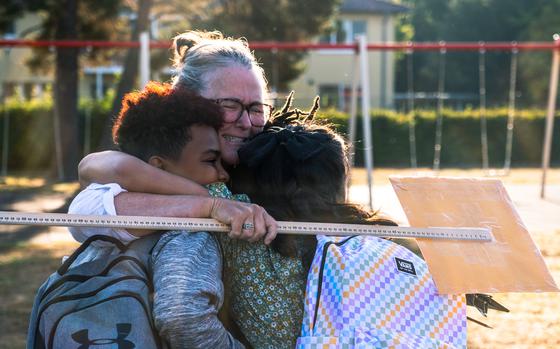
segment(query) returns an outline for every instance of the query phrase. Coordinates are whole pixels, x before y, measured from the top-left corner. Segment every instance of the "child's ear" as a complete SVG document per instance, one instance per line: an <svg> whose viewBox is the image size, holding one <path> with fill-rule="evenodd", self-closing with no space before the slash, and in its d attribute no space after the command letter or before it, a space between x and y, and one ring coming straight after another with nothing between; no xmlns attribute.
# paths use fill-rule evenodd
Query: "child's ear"
<svg viewBox="0 0 560 349"><path fill-rule="evenodd" d="M163 169L164 165L164 159L158 156L151 156L148 161L148 164L158 168Z"/></svg>

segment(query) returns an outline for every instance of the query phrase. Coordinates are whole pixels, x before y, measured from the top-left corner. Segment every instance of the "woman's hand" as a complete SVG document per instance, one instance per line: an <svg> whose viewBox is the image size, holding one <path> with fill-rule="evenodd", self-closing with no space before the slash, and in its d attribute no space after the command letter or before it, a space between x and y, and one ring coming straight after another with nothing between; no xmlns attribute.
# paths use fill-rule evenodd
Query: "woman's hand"
<svg viewBox="0 0 560 349"><path fill-rule="evenodd" d="M277 221L269 215L262 207L255 204L251 204L219 198L214 198L210 213L210 217L230 226L231 230L228 235L232 238L246 240L251 242L255 242L262 239L266 245L270 244L276 236L277 232Z"/></svg>
<svg viewBox="0 0 560 349"><path fill-rule="evenodd" d="M277 235L277 222L259 205L219 198L188 195L163 195L128 192L122 192L115 197L115 210L118 215L135 216L174 217L197 218L213 218L224 224L231 226L230 237L254 242L263 239L265 244L270 244ZM129 230L130 233L137 236L143 236L153 232L149 230ZM242 228L244 224L246 229Z"/></svg>

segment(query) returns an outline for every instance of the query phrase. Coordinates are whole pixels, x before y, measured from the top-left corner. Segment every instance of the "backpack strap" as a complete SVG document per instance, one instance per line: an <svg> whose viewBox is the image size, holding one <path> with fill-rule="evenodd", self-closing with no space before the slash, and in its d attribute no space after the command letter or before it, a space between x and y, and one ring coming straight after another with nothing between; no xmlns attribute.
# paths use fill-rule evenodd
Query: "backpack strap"
<svg viewBox="0 0 560 349"><path fill-rule="evenodd" d="M134 249L134 250L147 255L151 255L155 246L158 242L161 237L162 232L156 232L132 241L126 246L126 250L130 249Z"/></svg>
<svg viewBox="0 0 560 349"><path fill-rule="evenodd" d="M95 241L102 241L109 242L119 249L121 253L127 250L127 246L119 240L113 237L105 235L93 235L80 245L65 262L61 265L57 271L58 275L64 275L77 258Z"/></svg>
<svg viewBox="0 0 560 349"><path fill-rule="evenodd" d="M164 232L156 232L135 240L131 242L127 245L127 250L134 251L136 254L136 258L139 258L145 267L149 277L150 277L150 281L153 276L153 272L151 260L154 249L161 237Z"/></svg>
<svg viewBox="0 0 560 349"><path fill-rule="evenodd" d="M313 330L316 324L321 298L323 279L323 275L328 252L330 246L332 245L341 246L350 240L357 237L357 235L355 235L347 238L338 242L334 241L327 241L323 246L322 256L320 266L318 278L318 285L316 295L316 301L311 330Z"/></svg>

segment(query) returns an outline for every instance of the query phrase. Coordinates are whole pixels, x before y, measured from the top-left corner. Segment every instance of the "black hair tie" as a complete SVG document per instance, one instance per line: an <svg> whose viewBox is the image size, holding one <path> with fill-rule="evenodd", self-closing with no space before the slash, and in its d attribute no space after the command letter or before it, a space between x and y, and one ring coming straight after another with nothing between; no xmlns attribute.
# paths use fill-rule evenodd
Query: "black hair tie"
<svg viewBox="0 0 560 349"><path fill-rule="evenodd" d="M293 160L298 161L305 161L321 152L324 148L324 144L329 141L331 137L327 134L316 132L305 131L301 126L296 126L280 127L274 126L256 136L243 147L239 152L240 161L250 167L254 167L267 159L278 147L282 147Z"/></svg>

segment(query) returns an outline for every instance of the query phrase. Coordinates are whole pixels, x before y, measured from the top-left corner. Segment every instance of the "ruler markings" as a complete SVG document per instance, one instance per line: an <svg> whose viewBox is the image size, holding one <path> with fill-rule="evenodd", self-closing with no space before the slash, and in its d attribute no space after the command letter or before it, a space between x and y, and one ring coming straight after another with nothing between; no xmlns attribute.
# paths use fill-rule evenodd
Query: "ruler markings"
<svg viewBox="0 0 560 349"><path fill-rule="evenodd" d="M111 216L77 215L57 213L28 213L0 211L0 224L9 225L30 225L100 227L148 229L163 230L176 229L199 231L229 232L229 226L212 219L196 218L154 217L140 216ZM355 224L299 222L278 221L278 233L285 234L316 235L367 235L381 237L416 238L460 240L489 241L494 240L489 228L441 227L431 227L425 228L384 226Z"/></svg>

